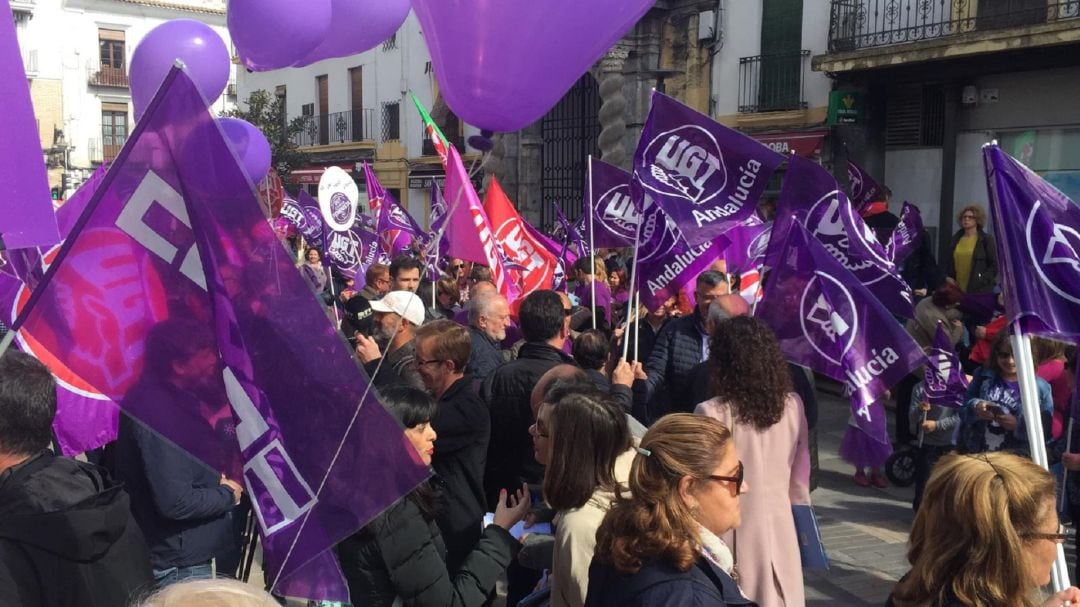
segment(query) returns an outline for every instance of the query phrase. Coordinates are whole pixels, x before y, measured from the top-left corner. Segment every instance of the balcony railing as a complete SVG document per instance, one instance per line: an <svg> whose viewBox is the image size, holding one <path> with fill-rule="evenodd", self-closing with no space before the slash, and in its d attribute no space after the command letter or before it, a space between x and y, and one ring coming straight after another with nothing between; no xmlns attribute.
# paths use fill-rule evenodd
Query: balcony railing
<svg viewBox="0 0 1080 607"><path fill-rule="evenodd" d="M347 111L319 115L305 116L305 125L303 131L294 136L293 140L296 145L303 146L328 145L332 143L346 143L373 140L372 125L373 109L356 109Z"/></svg>
<svg viewBox="0 0 1080 607"><path fill-rule="evenodd" d="M804 94L804 76L810 53L809 49L792 53L772 54L740 58L739 92L739 112L749 113L805 109L807 104Z"/></svg>
<svg viewBox="0 0 1080 607"><path fill-rule="evenodd" d="M92 164L99 164L103 162L114 160L120 152L123 146L121 145L102 145L102 138L93 138L88 141L87 151L89 160Z"/></svg>
<svg viewBox="0 0 1080 607"><path fill-rule="evenodd" d="M87 68L88 83L92 86L126 88L129 86L128 76L125 68L122 68L89 64Z"/></svg>
<svg viewBox="0 0 1080 607"><path fill-rule="evenodd" d="M1080 18L1080 0L832 0L830 22L829 51L840 52L928 40L977 31L987 31L1049 23Z"/></svg>

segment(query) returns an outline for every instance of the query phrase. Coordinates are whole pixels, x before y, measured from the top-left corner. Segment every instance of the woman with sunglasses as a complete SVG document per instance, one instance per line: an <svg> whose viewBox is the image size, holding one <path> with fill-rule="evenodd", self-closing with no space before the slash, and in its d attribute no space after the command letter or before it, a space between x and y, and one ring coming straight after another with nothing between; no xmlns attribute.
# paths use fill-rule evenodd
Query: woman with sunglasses
<svg viewBox="0 0 1080 607"><path fill-rule="evenodd" d="M791 505L810 503L809 490L810 463L807 424L801 400L793 391L790 373L774 333L765 323L753 317L741 316L718 322L711 337L709 365L714 398L698 405L695 412L717 419L731 430L739 459L746 465L746 474L755 479L755 492L743 499L744 515L740 525L723 536L724 541L732 547L739 576L739 585L747 597L762 605L773 607L803 606L805 602L800 552Z"/></svg>
<svg viewBox="0 0 1080 607"><path fill-rule="evenodd" d="M1071 587L1044 600L1039 595L1041 587L1049 584L1058 544L1065 542L1066 534L1058 519L1055 506L1055 481L1047 471L1029 460L1010 453L986 453L975 456L951 454L939 461L926 488L922 505L916 516L911 530L908 554L911 570L897 584L887 605L895 607L1057 607L1080 601L1080 590Z"/></svg>
<svg viewBox="0 0 1080 607"><path fill-rule="evenodd" d="M750 493L729 429L713 418L677 412L660 418L644 435L630 471L629 494L620 496L605 516L597 532L595 554L590 570L586 607L741 606L756 605L742 595L732 575L734 571L734 555L719 537L740 524L740 494Z"/></svg>
<svg viewBox="0 0 1080 607"><path fill-rule="evenodd" d="M984 209L978 205L972 204L964 207L958 215L959 230L953 235L950 249L952 253L945 256L946 276L953 281L966 293L991 293L996 285L998 267L996 247L993 237L984 231L987 217Z"/></svg>
<svg viewBox="0 0 1080 607"><path fill-rule="evenodd" d="M1030 450L1022 407L1018 379L1018 364L1014 356L1008 332L1003 330L998 333L991 347L991 354L985 366L977 371L968 388L966 405L961 411L961 425L958 444L962 452L971 453L1005 450L1028 454ZM1053 408L1050 386L1040 378L1036 378L1037 391L1042 425L1047 441L1050 435Z"/></svg>

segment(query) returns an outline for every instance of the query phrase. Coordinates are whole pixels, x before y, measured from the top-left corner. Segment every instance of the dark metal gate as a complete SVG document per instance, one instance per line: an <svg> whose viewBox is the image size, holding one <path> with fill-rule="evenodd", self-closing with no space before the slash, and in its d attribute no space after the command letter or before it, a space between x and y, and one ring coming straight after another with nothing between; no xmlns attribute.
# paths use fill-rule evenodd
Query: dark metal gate
<svg viewBox="0 0 1080 607"><path fill-rule="evenodd" d="M553 203L557 203L571 220L577 219L581 212L587 159L590 154L598 158L600 153L597 142L600 129L598 114L601 103L597 83L591 74L586 73L547 114L541 121L541 135L543 143L541 158L541 227L549 233L557 223Z"/></svg>

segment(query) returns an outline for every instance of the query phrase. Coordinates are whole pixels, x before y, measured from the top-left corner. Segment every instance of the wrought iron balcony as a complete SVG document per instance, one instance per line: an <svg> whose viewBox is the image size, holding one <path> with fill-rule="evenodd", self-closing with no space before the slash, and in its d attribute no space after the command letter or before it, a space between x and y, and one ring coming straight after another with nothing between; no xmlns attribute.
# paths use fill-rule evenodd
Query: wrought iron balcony
<svg viewBox="0 0 1080 607"><path fill-rule="evenodd" d="M102 66L95 64L88 64L87 69L88 84L92 86L120 88L129 88L129 83L128 76L125 68L121 67Z"/></svg>
<svg viewBox="0 0 1080 607"><path fill-rule="evenodd" d="M739 113L749 113L806 109L807 103L804 94L804 76L810 55L809 49L792 53L772 54L744 57L740 58L739 87Z"/></svg>
<svg viewBox="0 0 1080 607"><path fill-rule="evenodd" d="M832 0L831 7L829 45L830 52L840 52L936 39L971 32L996 30L1036 25L1080 18L1080 0Z"/></svg>
<svg viewBox="0 0 1080 607"><path fill-rule="evenodd" d="M368 141L372 140L372 129L373 109L356 109L347 111L318 115L305 116L305 125L303 131L294 136L293 141L297 146L311 146Z"/></svg>

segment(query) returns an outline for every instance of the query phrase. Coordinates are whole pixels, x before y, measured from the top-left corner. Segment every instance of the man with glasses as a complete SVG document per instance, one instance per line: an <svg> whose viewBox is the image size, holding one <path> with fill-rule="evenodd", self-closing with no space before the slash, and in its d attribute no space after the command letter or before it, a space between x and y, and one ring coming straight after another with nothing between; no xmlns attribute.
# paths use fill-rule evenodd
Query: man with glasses
<svg viewBox="0 0 1080 607"><path fill-rule="evenodd" d="M403 384L421 389L425 388L422 379L413 363L415 356L414 331L424 323L424 306L417 294L406 291L392 291L381 299L370 302L374 317L373 339L358 333L356 337L356 352L377 387Z"/></svg>
<svg viewBox="0 0 1080 607"><path fill-rule="evenodd" d="M367 300L371 301L382 298L390 291L390 271L387 265L377 263L371 265L367 270L365 274L365 285L357 294Z"/></svg>
<svg viewBox="0 0 1080 607"><path fill-rule="evenodd" d="M475 546L481 535L481 521L486 510L483 481L484 467L490 432L490 420L486 406L477 393L477 382L465 369L471 350L470 336L465 328L451 320L441 319L420 327L415 334L415 357L413 361L427 391L438 400L438 411L430 423L438 435L431 466L446 485L444 492L446 507L436 520L446 544L447 554L447 571L455 571Z"/></svg>

